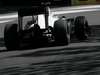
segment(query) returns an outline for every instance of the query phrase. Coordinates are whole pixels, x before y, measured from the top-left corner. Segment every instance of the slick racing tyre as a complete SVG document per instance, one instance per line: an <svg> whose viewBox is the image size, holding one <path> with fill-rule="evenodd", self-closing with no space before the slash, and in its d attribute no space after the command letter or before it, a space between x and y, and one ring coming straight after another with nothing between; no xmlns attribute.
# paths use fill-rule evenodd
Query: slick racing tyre
<svg viewBox="0 0 100 75"><path fill-rule="evenodd" d="M14 50L18 49L18 37L17 28L17 24L12 24L10 25L6 25L4 31L4 37L5 45L8 50Z"/></svg>
<svg viewBox="0 0 100 75"><path fill-rule="evenodd" d="M78 16L77 18L76 16L75 23L75 34L77 39L79 40L83 40L87 39L85 28L86 21L85 16Z"/></svg>
<svg viewBox="0 0 100 75"><path fill-rule="evenodd" d="M55 21L54 26L54 32L53 30L54 33L55 41L57 44L61 44L68 45L70 41L70 36L68 31L67 33L67 27L66 29L67 25L67 22L65 21L61 21L57 20L59 21Z"/></svg>

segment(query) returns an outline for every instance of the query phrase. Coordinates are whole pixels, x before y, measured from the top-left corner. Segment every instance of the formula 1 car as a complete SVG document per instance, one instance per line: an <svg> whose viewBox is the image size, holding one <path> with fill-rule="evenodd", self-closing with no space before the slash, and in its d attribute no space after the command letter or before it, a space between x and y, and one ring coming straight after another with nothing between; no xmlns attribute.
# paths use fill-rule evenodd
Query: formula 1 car
<svg viewBox="0 0 100 75"><path fill-rule="evenodd" d="M90 34L90 28L88 24L88 22L85 16L78 16L74 18L70 18L66 19L66 14L64 15L63 13L63 16L55 21L54 22L53 28L49 23L50 23L49 17L53 17L54 16L50 15L49 7L47 6L35 6L33 7L26 7L18 9L18 24L14 24L6 25L4 31L4 36L5 46L6 46L8 50L24 49L29 48L34 48L47 46L64 45L68 45L70 42L73 34L75 35L78 40L83 40L87 39L88 36L86 35ZM41 20L39 16L41 15L44 16L44 21L45 22L42 22L43 20ZM27 20L29 16L31 20L32 21L28 20L30 21L23 20L26 18ZM41 23L45 25L45 27L43 28L39 27L41 26Z"/></svg>
<svg viewBox="0 0 100 75"><path fill-rule="evenodd" d="M67 21L65 26L63 23L58 25L54 25L54 27L49 26L48 21L49 21L48 16L49 18L49 12L48 7L40 6L42 7L36 6L35 7L31 7L23 8L18 9L18 24L14 24L6 25L4 31L4 37L5 45L9 51L10 50L22 49L31 48L35 48L45 46L52 46L56 44L56 45L59 44L68 45L70 40L70 33L66 33L70 31L66 30L68 29L67 23ZM45 22L45 28L43 29L41 29L38 21L40 18L38 16L42 14L43 16L44 14ZM34 26L30 26L29 24L30 27L28 29L28 25L27 26L23 23L25 23L25 21L23 21L24 17L27 17L25 16L30 16L31 18L31 19L30 23L27 23L32 25ZM35 22L34 24L34 20L35 18ZM57 39L59 40L56 40Z"/></svg>

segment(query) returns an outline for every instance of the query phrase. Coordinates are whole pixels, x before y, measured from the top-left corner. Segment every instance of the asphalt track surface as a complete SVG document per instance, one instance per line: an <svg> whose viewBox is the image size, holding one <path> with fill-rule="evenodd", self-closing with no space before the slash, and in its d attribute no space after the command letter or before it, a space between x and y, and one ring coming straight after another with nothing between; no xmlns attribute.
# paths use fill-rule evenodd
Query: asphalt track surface
<svg viewBox="0 0 100 75"><path fill-rule="evenodd" d="M4 43L1 39L0 45L0 75L100 75L100 38L99 40L100 34L100 26L95 26L93 27L92 28L92 34L89 38L89 40L83 41L81 41L81 42L74 39L72 41L68 46L63 46L47 47L34 49L26 50L25 50L7 51L4 45L3 45Z"/></svg>

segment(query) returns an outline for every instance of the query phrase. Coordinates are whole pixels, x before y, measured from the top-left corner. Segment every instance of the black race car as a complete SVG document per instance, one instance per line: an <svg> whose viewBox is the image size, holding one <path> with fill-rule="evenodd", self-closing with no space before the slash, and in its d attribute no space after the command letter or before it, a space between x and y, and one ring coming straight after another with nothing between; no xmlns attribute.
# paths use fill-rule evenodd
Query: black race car
<svg viewBox="0 0 100 75"><path fill-rule="evenodd" d="M29 48L33 48L47 46L51 46L59 44L57 43L64 44L69 44L70 37L69 39L70 34L68 33L66 32L68 32L67 27L68 27L67 24L66 19L65 21L61 21L62 23L60 24L54 23L54 27L49 26L48 21L49 21L48 16L49 18L49 13L48 9L49 11L48 7L40 6L42 7L36 6L32 7L27 7L18 9L18 24L16 24L6 25L5 29L4 30L4 38L5 44L8 50L24 49ZM38 21L41 18L37 17L42 14L43 15L44 15L45 24L45 28L41 29ZM25 24L24 25L25 21L23 21L24 17L27 17L25 16L29 16L31 17L31 21L28 21L26 25Z"/></svg>

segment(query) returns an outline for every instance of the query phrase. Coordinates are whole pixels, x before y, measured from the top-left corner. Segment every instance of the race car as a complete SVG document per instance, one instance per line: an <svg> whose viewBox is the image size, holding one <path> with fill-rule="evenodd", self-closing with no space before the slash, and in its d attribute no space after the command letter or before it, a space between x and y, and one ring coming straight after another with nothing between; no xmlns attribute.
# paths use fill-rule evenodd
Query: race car
<svg viewBox="0 0 100 75"><path fill-rule="evenodd" d="M82 40L83 40L87 39L87 35L86 35L89 30L87 29L89 29L88 22L85 16L79 16L72 18L66 18L66 14L64 17L64 15L59 17L58 15L59 18L55 20L53 18L55 14L53 15L50 14L50 12L49 7L45 6L35 6L33 7L26 7L18 9L18 24L14 24L6 25L4 31L4 36L5 46L6 46L8 50L24 49L31 48L35 48L47 46L64 45L68 45L70 42L73 34L75 35L77 39ZM49 25L51 24L51 20L49 18L51 17L53 21L54 20L53 26ZM28 21L24 20L25 18L30 17L30 20ZM46 26L43 28L40 27L42 23L44 25ZM44 16L44 18L40 19L40 15ZM43 21L42 19L44 19L44 23Z"/></svg>
<svg viewBox="0 0 100 75"><path fill-rule="evenodd" d="M49 15L49 11L48 7L40 6L42 7L36 6L34 7L27 7L18 9L18 24L14 24L6 25L4 31L4 37L5 45L9 51L10 50L23 49L30 48L34 48L46 46L52 46L56 44L56 45L59 44L68 45L69 43L70 37L69 39L70 34L68 33L66 32L68 32L67 28L67 26L68 28L66 20L60 20L59 20L55 22L53 27L48 25L49 19L48 20ZM39 19L41 18L37 17L42 14L44 16L45 24L45 28L42 28L41 30L39 23ZM27 16L30 16L31 17L31 21L27 22L27 25L23 24L26 22L22 20ZM60 21L60 24L58 24L59 22Z"/></svg>

